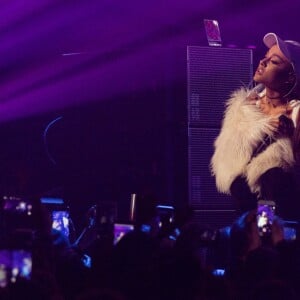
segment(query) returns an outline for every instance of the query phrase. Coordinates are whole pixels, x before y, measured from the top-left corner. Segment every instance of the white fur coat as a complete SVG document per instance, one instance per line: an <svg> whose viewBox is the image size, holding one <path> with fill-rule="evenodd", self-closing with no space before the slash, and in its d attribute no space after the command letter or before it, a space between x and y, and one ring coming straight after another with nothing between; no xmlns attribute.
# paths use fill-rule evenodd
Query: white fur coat
<svg viewBox="0 0 300 300"><path fill-rule="evenodd" d="M240 175L245 177L252 192L259 192L258 178L265 172L271 168L276 167L280 167L284 169L288 169L293 165L294 161L291 142L289 138L281 137L252 159L251 159L253 152L266 135L274 137L274 131L270 123L270 117L262 113L255 105L251 104L246 98L249 92L248 90L242 89L233 93L227 104L220 134L216 139L214 144L215 150L211 162L211 170L216 180L216 185L219 192L230 194L230 188L231 184L236 177Z"/></svg>

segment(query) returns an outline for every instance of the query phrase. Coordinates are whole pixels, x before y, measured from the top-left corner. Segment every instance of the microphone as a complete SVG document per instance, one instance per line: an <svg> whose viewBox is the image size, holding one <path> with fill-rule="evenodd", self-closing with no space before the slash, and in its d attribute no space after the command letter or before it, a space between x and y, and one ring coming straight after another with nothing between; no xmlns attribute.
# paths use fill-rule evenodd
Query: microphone
<svg viewBox="0 0 300 300"><path fill-rule="evenodd" d="M253 90L258 94L262 92L264 90L265 86L264 84L260 83L259 84L255 86L252 90Z"/></svg>
<svg viewBox="0 0 300 300"><path fill-rule="evenodd" d="M257 85L249 91L247 98L251 99L252 100L258 99L258 95L263 91L265 87L264 84L261 83Z"/></svg>

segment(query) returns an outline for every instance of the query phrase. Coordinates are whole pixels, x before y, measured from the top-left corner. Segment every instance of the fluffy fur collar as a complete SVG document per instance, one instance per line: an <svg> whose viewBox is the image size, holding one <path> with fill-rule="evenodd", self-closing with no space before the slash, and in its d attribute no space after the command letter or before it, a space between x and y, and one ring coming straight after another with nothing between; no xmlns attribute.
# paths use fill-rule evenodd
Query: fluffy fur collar
<svg viewBox="0 0 300 300"><path fill-rule="evenodd" d="M211 173L215 176L217 189L223 193L230 194L230 188L231 184L236 177L240 175L244 175L250 187L253 192L259 192L258 178L269 169L275 167L280 167L284 169L290 168L294 162L292 148L290 139L286 138L279 138L261 153L251 160L253 151L266 135L273 136L274 133L270 124L270 117L264 114L254 105L249 103L246 98L249 92L248 90L242 89L233 93L227 103L221 131L214 144L215 150L211 162Z"/></svg>

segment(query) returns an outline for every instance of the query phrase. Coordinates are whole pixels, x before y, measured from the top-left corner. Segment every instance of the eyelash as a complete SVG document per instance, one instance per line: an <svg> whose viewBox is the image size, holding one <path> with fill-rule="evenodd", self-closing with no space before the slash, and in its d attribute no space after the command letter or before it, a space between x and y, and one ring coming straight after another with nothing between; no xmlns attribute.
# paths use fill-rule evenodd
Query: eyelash
<svg viewBox="0 0 300 300"><path fill-rule="evenodd" d="M266 59L266 63L271 62L273 64L277 65L280 63L277 61L272 60L272 58L269 58L265 56L264 59L265 61Z"/></svg>

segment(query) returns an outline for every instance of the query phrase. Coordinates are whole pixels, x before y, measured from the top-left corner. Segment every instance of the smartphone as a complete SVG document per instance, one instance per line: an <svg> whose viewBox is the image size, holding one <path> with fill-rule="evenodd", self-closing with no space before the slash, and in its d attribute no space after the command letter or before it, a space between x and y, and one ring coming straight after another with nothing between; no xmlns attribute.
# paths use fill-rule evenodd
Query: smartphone
<svg viewBox="0 0 300 300"><path fill-rule="evenodd" d="M92 266L92 260L91 256L90 256L86 254L84 254L81 259L81 261L85 267L90 269Z"/></svg>
<svg viewBox="0 0 300 300"><path fill-rule="evenodd" d="M152 230L151 225L147 224L142 224L140 227L140 231L148 234L151 233L151 228Z"/></svg>
<svg viewBox="0 0 300 300"><path fill-rule="evenodd" d="M174 222L174 218L175 210L173 206L163 205L157 205L156 208L156 212L158 220L158 227L161 228L169 227Z"/></svg>
<svg viewBox="0 0 300 300"><path fill-rule="evenodd" d="M115 223L114 226L114 243L115 245L128 233L134 230L134 225L130 224L125 224Z"/></svg>
<svg viewBox="0 0 300 300"><path fill-rule="evenodd" d="M217 277L221 277L225 275L225 269L213 269L212 274Z"/></svg>
<svg viewBox="0 0 300 300"><path fill-rule="evenodd" d="M217 20L214 20L204 19L204 25L207 39L209 46L222 46L221 33L220 34L219 24Z"/></svg>
<svg viewBox="0 0 300 300"><path fill-rule="evenodd" d="M54 210L56 211L52 211L52 229L55 229L63 233L64 236L69 237L70 233L69 226L69 212L66 210L58 210L60 211Z"/></svg>
<svg viewBox="0 0 300 300"><path fill-rule="evenodd" d="M296 240L299 232L299 222L295 221L284 221L284 228L283 226L284 232L284 236L285 240Z"/></svg>
<svg viewBox="0 0 300 300"><path fill-rule="evenodd" d="M275 211L276 205L275 207L275 202L271 201L261 200L259 200L257 206L257 224L260 236L268 236L271 234L271 230L272 224L274 220L275 215Z"/></svg>
<svg viewBox="0 0 300 300"><path fill-rule="evenodd" d="M19 249L0 249L0 286L1 288L5 287L9 284L15 283L18 278L26 279L31 280L32 264L32 256L30 251Z"/></svg>

